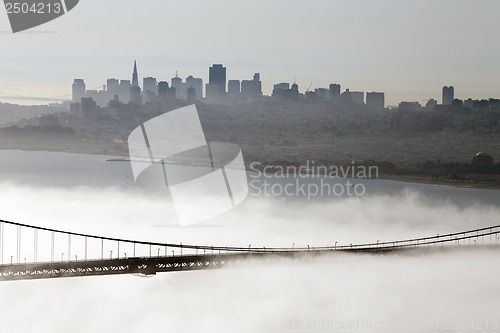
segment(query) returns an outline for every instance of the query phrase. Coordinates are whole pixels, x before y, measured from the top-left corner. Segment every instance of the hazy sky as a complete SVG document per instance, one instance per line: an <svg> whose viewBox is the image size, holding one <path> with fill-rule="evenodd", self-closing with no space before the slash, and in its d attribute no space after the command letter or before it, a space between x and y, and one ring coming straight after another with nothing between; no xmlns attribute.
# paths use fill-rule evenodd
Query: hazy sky
<svg viewBox="0 0 500 333"><path fill-rule="evenodd" d="M500 24L498 17L500 2L496 0L410 0L356 0L348 1L326 0L254 0L250 1L218 0L173 1L169 0L80 0L80 5L59 19L24 33L11 34L5 9L0 9L0 96L6 93L33 96L69 96L73 77L83 77L90 89L101 86L109 76L130 80L133 60L138 59L139 76L154 76L161 80L170 80L177 69L182 77L192 74L208 81L208 67L214 63L224 63L228 69L228 79L250 79L254 72L260 72L265 92L270 93L273 83L292 82L295 76L302 92L312 83L312 88L323 87L335 82L342 84L342 89L386 92L386 101L390 106L402 100L422 101L429 98L440 99L442 85L454 85L456 96L462 98L500 97L500 44L496 43Z"/></svg>

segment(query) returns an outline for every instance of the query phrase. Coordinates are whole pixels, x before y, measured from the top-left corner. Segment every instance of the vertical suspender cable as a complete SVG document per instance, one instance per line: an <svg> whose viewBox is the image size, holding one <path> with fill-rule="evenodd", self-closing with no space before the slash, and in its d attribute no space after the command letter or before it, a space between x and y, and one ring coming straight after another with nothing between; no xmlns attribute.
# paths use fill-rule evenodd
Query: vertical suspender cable
<svg viewBox="0 0 500 333"><path fill-rule="evenodd" d="M55 235L53 231L51 233L51 260L53 263L54 259L54 239Z"/></svg>

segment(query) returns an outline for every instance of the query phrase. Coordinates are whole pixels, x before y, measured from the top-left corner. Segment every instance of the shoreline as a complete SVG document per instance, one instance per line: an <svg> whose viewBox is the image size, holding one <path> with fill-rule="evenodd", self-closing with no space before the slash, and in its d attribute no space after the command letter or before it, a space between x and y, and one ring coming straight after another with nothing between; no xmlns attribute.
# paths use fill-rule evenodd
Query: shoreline
<svg viewBox="0 0 500 333"><path fill-rule="evenodd" d="M422 176L401 176L386 175L378 178L378 179L418 184L434 185L439 186L448 186L464 188L484 189L493 190L500 190L500 182L483 182L472 180L463 179L461 180L456 180L441 178L433 178Z"/></svg>
<svg viewBox="0 0 500 333"><path fill-rule="evenodd" d="M349 179L372 179L387 180L407 183L433 185L440 186L449 186L463 188L485 189L492 190L500 190L500 176L497 180L492 180L493 175L488 175L490 178L478 179L473 179L467 178L461 179L437 178L433 178L429 176L407 175L397 175L383 174L385 175L380 175L376 178L371 178L343 177ZM50 149L40 147L20 148L8 147L10 148L0 148L0 151L16 151L37 152L70 153L77 154L100 155L104 157L108 157L107 162L129 162L129 158L126 154L121 154L117 151L109 151L99 149L95 149L93 152L86 149L77 149L66 147L66 149ZM478 177L485 176L483 175L467 175ZM315 176L322 176L319 174L315 174Z"/></svg>

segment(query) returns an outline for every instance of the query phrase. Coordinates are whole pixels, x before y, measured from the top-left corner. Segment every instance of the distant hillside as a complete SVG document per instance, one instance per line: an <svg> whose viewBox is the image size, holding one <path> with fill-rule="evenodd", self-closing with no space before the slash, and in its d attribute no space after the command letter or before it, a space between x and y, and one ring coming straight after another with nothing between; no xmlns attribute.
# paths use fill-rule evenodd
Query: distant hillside
<svg viewBox="0 0 500 333"><path fill-rule="evenodd" d="M0 126L9 124L17 122L25 118L36 117L40 115L52 113L65 111L64 107L55 107L44 105L39 105L27 106L14 104L4 103L0 103Z"/></svg>

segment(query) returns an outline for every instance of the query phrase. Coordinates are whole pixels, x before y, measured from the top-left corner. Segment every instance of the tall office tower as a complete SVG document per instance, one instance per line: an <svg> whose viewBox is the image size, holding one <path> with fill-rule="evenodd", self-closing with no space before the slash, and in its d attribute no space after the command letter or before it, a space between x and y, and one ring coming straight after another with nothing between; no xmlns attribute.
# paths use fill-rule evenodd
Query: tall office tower
<svg viewBox="0 0 500 333"><path fill-rule="evenodd" d="M236 96L240 94L241 88L240 81L238 80L229 80L228 83L228 94L231 95Z"/></svg>
<svg viewBox="0 0 500 333"><path fill-rule="evenodd" d="M365 104L364 97L364 92L352 91L350 93L351 98L351 102L355 104Z"/></svg>
<svg viewBox="0 0 500 333"><path fill-rule="evenodd" d="M282 101L286 99L286 95L287 93L290 89L290 84L288 83L277 83L279 84L275 84L272 93L272 97L280 101Z"/></svg>
<svg viewBox="0 0 500 333"><path fill-rule="evenodd" d="M176 98L178 99L181 97L182 83L182 79L179 77L177 72L176 71L176 76L171 79L171 87L175 89Z"/></svg>
<svg viewBox="0 0 500 333"><path fill-rule="evenodd" d="M252 80L245 80L241 81L241 92L243 99L248 100L252 100L260 98L262 95L262 84L260 80L260 73L255 73Z"/></svg>
<svg viewBox="0 0 500 333"><path fill-rule="evenodd" d="M171 87L167 89L167 100L170 101L175 101L176 97L176 89L172 87Z"/></svg>
<svg viewBox="0 0 500 333"><path fill-rule="evenodd" d="M194 87L190 86L187 90L187 100L188 104L194 104L196 101L196 89Z"/></svg>
<svg viewBox="0 0 500 333"><path fill-rule="evenodd" d="M324 88L316 88L314 91L317 97L319 97L323 99L328 99L329 97L329 90Z"/></svg>
<svg viewBox="0 0 500 333"><path fill-rule="evenodd" d="M72 85L72 101L75 102L80 102L82 97L86 96L85 95L86 90L86 86L83 79L74 79L74 81Z"/></svg>
<svg viewBox="0 0 500 333"><path fill-rule="evenodd" d="M141 89L139 86L138 79L138 75L136 61L134 61L134 66L132 78L132 82L130 90L130 101L137 104L142 104Z"/></svg>
<svg viewBox="0 0 500 333"><path fill-rule="evenodd" d="M85 97L81 99L81 110L84 116L85 115L89 115L94 114L97 110L97 105L95 101L94 101L92 97Z"/></svg>
<svg viewBox="0 0 500 333"><path fill-rule="evenodd" d="M451 105L454 99L454 87L452 86L444 86L442 90L442 104L445 105Z"/></svg>
<svg viewBox="0 0 500 333"><path fill-rule="evenodd" d="M298 85L294 80L294 82L291 86L290 90L289 91L285 93L288 100L297 101L299 98L299 89Z"/></svg>
<svg viewBox="0 0 500 333"><path fill-rule="evenodd" d="M125 103L129 102L130 98L130 91L131 85L130 80L120 80L120 84L118 90L118 92L119 100Z"/></svg>
<svg viewBox="0 0 500 333"><path fill-rule="evenodd" d="M336 101L339 99L340 95L341 88L340 84L330 84L329 89L329 98L334 101Z"/></svg>
<svg viewBox="0 0 500 333"><path fill-rule="evenodd" d="M274 87L273 91L276 90L289 90L290 88L290 84L288 83L277 83L279 84L275 84Z"/></svg>
<svg viewBox="0 0 500 333"><path fill-rule="evenodd" d="M132 102L138 104L142 104L141 89L139 86L131 86L130 89L130 102Z"/></svg>
<svg viewBox="0 0 500 333"><path fill-rule="evenodd" d="M216 104L221 102L220 87L214 84L207 83L205 87L206 96L206 100L205 100L207 103Z"/></svg>
<svg viewBox="0 0 500 333"><path fill-rule="evenodd" d="M134 66L132 78L132 87L138 87L139 85L138 79L138 75L136 61L134 61Z"/></svg>
<svg viewBox="0 0 500 333"><path fill-rule="evenodd" d="M260 77L260 73L255 73L253 77L253 84L255 96L253 97L258 97L262 96L262 85Z"/></svg>
<svg viewBox="0 0 500 333"><path fill-rule="evenodd" d="M143 91L145 94L152 93L153 95L157 95L158 93L158 86L157 79L153 77L145 77L147 78L143 78Z"/></svg>
<svg viewBox="0 0 500 333"><path fill-rule="evenodd" d="M166 100L167 98L167 92L169 87L168 82L164 81L160 81L158 84L158 95L161 101L162 100Z"/></svg>
<svg viewBox="0 0 500 333"><path fill-rule="evenodd" d="M219 87L219 91L220 95L224 95L226 91L226 67L225 67L221 64L214 64L213 66L209 68L209 85L215 85Z"/></svg>
<svg viewBox="0 0 500 333"><path fill-rule="evenodd" d="M385 106L385 94L380 92L367 92L366 97L366 105L377 109L383 109Z"/></svg>
<svg viewBox="0 0 500 333"><path fill-rule="evenodd" d="M113 96L118 94L119 84L119 80L118 80L114 78L109 78L111 79L107 79L107 85L106 83L108 93L113 97Z"/></svg>
<svg viewBox="0 0 500 333"><path fill-rule="evenodd" d="M186 79L185 81L187 86L187 89L189 89L189 87L193 87L195 89L196 93L196 99L198 100L202 99L203 95L203 80L200 78L193 77L192 75L189 75ZM187 95L187 90L186 93Z"/></svg>

